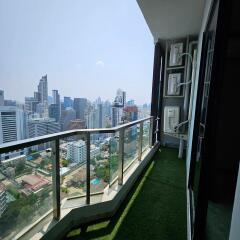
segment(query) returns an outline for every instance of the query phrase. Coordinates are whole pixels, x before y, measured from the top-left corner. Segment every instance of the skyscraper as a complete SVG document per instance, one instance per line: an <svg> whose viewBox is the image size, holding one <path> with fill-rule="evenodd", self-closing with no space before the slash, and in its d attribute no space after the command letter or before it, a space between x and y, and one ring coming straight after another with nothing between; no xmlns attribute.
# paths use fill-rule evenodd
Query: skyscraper
<svg viewBox="0 0 240 240"><path fill-rule="evenodd" d="M123 108L126 104L126 92L121 90L122 89L118 89L117 92L116 96L112 105L112 126L114 127L118 125L122 120L123 110Z"/></svg>
<svg viewBox="0 0 240 240"><path fill-rule="evenodd" d="M103 106L101 102L100 105L99 103L97 107L98 117L97 115L98 119L98 128L102 128L103 126Z"/></svg>
<svg viewBox="0 0 240 240"><path fill-rule="evenodd" d="M23 110L16 108L18 107L10 106L1 106L0 109L0 144L9 142L14 141L21 140L26 138L26 116ZM12 157L14 157L20 154L23 154L23 151L16 151L12 152L3 154L0 155L0 159L8 159Z"/></svg>
<svg viewBox="0 0 240 240"><path fill-rule="evenodd" d="M74 100L73 107L76 112L76 118L78 119L85 120L85 114L87 106L87 99L85 98L74 98Z"/></svg>
<svg viewBox="0 0 240 240"><path fill-rule="evenodd" d="M112 127L114 127L120 124L121 120L122 120L122 116L123 110L122 106L118 105L117 103L113 103L112 108Z"/></svg>
<svg viewBox="0 0 240 240"><path fill-rule="evenodd" d="M60 105L60 96L58 92L58 90L52 90L53 102L53 104L57 104Z"/></svg>
<svg viewBox="0 0 240 240"><path fill-rule="evenodd" d="M4 91L2 90L0 90L0 106L3 106L4 104Z"/></svg>
<svg viewBox="0 0 240 240"><path fill-rule="evenodd" d="M117 101L118 105L122 105L122 107L124 107L126 103L126 92L121 90L122 89L118 89L116 94L115 101L116 103Z"/></svg>
<svg viewBox="0 0 240 240"><path fill-rule="evenodd" d="M92 107L93 108L90 108L86 116L87 128L90 129L98 128L99 121L98 120L98 113L97 109L96 109Z"/></svg>
<svg viewBox="0 0 240 240"><path fill-rule="evenodd" d="M123 117L124 121L125 121L129 122L134 121L138 119L138 107L136 105L132 105L130 106L126 106L123 110Z"/></svg>
<svg viewBox="0 0 240 240"><path fill-rule="evenodd" d="M39 102L39 100L34 97L25 97L25 111L32 113L35 113L37 110L37 105Z"/></svg>
<svg viewBox="0 0 240 240"><path fill-rule="evenodd" d="M41 118L48 118L49 116L48 106L48 102L46 101L43 102L45 103L38 103L36 108L36 112L38 113Z"/></svg>
<svg viewBox="0 0 240 240"><path fill-rule="evenodd" d="M34 119L29 119L27 123L28 127L28 129L27 133L29 138L31 138L45 135L55 133L60 131L60 124L54 121L56 120L49 118L36 118Z"/></svg>
<svg viewBox="0 0 240 240"><path fill-rule="evenodd" d="M73 100L69 97L64 96L64 106L65 108L69 107L73 107Z"/></svg>
<svg viewBox="0 0 240 240"><path fill-rule="evenodd" d="M60 120L61 114L61 107L60 96L58 92L58 90L52 90L53 102L54 103L49 106L49 117L52 118L56 118L54 119L58 122ZM50 112L51 110L51 114Z"/></svg>
<svg viewBox="0 0 240 240"><path fill-rule="evenodd" d="M41 103L48 102L48 88L47 75L46 75L42 77L39 82L38 86L39 100Z"/></svg>
<svg viewBox="0 0 240 240"><path fill-rule="evenodd" d="M55 119L47 118L36 118L32 119L29 119L27 122L27 136L30 138L32 138L49 134L60 132L60 124L55 121ZM31 148L38 150L46 149L46 148L50 147L50 142L42 144L40 144Z"/></svg>
<svg viewBox="0 0 240 240"><path fill-rule="evenodd" d="M55 119L56 122L59 122L60 118L60 108L58 104L50 104L49 107L49 111L48 109L49 113L49 117Z"/></svg>
<svg viewBox="0 0 240 240"><path fill-rule="evenodd" d="M24 112L16 107L12 106L1 106L0 109L0 144L13 141L20 140L24 139L26 136L26 118Z"/></svg>
<svg viewBox="0 0 240 240"><path fill-rule="evenodd" d="M61 121L60 119L61 126L61 130L66 131L64 130L69 130L70 121L76 119L76 113L74 109L70 108L65 108L67 109L62 110L61 115Z"/></svg>
<svg viewBox="0 0 240 240"><path fill-rule="evenodd" d="M4 100L4 106L16 106L16 101L14 100Z"/></svg>

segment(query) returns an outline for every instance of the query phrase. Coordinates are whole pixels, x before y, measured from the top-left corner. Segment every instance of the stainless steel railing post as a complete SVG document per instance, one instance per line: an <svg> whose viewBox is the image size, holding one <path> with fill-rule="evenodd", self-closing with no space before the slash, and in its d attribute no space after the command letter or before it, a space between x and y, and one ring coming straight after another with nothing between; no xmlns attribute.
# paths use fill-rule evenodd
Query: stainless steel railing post
<svg viewBox="0 0 240 240"><path fill-rule="evenodd" d="M149 135L149 147L152 147L153 145L153 118L152 116L150 120Z"/></svg>
<svg viewBox="0 0 240 240"><path fill-rule="evenodd" d="M118 184L121 185L123 184L123 174L124 158L124 134L125 130L123 127L121 130L120 128L119 135L119 148L118 165Z"/></svg>
<svg viewBox="0 0 240 240"><path fill-rule="evenodd" d="M86 134L86 204L90 204L90 132L89 132L87 133Z"/></svg>
<svg viewBox="0 0 240 240"><path fill-rule="evenodd" d="M143 138L143 122L141 122L140 125L139 137L138 142L138 160L141 161L142 156L142 152Z"/></svg>

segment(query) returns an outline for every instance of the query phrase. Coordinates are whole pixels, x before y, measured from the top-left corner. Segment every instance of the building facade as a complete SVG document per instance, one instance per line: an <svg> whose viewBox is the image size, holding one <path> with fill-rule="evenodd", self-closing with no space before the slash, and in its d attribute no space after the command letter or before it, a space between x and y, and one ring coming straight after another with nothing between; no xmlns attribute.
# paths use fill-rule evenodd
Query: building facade
<svg viewBox="0 0 240 240"><path fill-rule="evenodd" d="M60 106L57 104L50 104L48 109L49 113L49 117L55 119L56 122L59 122L60 118Z"/></svg>
<svg viewBox="0 0 240 240"><path fill-rule="evenodd" d="M39 99L41 103L48 102L48 86L47 75L46 75L42 77L39 82L38 87Z"/></svg>
<svg viewBox="0 0 240 240"><path fill-rule="evenodd" d="M37 118L35 119L29 119L27 122L28 129L27 134L29 138L31 138L45 135L55 133L60 131L60 124L54 121L56 120L49 118Z"/></svg>
<svg viewBox="0 0 240 240"><path fill-rule="evenodd" d="M23 110L16 108L18 107L8 106L1 106L0 109L0 144L1 144L13 141L21 140L26 138L26 116ZM22 151L16 151L7 153L0 155L0 159L5 160L19 155L20 154L24 154L24 152Z"/></svg>
<svg viewBox="0 0 240 240"><path fill-rule="evenodd" d="M0 106L3 106L4 104L4 91L2 90L0 90Z"/></svg>
<svg viewBox="0 0 240 240"><path fill-rule="evenodd" d="M85 120L85 115L87 107L87 99L85 98L74 98L73 107L76 112L76 118L78 119Z"/></svg>
<svg viewBox="0 0 240 240"><path fill-rule="evenodd" d="M74 109L70 108L66 108L66 109L61 111L61 121L60 119L61 129L64 131L69 130L70 124L71 121L76 119L76 113Z"/></svg>
<svg viewBox="0 0 240 240"><path fill-rule="evenodd" d="M71 161L71 163L82 163L86 162L86 145L84 141L83 140L79 140L79 141L69 143L67 146L67 159Z"/></svg>
<svg viewBox="0 0 240 240"><path fill-rule="evenodd" d="M64 106L65 108L70 107L72 108L73 106L73 99L72 101L71 97L68 97L64 96Z"/></svg>

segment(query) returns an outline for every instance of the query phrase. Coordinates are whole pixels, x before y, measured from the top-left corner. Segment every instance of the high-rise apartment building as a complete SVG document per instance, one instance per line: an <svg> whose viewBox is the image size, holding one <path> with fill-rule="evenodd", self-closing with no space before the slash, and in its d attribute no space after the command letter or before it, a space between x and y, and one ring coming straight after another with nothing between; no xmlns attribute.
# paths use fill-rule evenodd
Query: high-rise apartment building
<svg viewBox="0 0 240 240"><path fill-rule="evenodd" d="M36 118L32 119L29 119L27 122L27 134L28 138L32 138L55 133L60 132L61 128L60 129L60 124L55 121L55 119L47 118ZM50 142L47 143L41 144L34 146L31 148L37 150L41 150L51 147Z"/></svg>
<svg viewBox="0 0 240 240"><path fill-rule="evenodd" d="M97 117L98 119L97 118L98 122L98 128L102 128L103 126L103 106L101 102L99 105L98 103L97 110Z"/></svg>
<svg viewBox="0 0 240 240"><path fill-rule="evenodd" d="M74 142L70 142L67 147L67 159L69 160L73 163L81 163L86 162L86 145L84 141L82 140L81 140Z"/></svg>
<svg viewBox="0 0 240 240"><path fill-rule="evenodd" d="M132 98L130 101L129 99L126 103L126 106L134 106L135 104L135 102Z"/></svg>
<svg viewBox="0 0 240 240"><path fill-rule="evenodd" d="M124 121L125 121L129 122L134 121L138 119L138 107L135 105L131 105L133 106L126 106L123 110L123 117Z"/></svg>
<svg viewBox="0 0 240 240"><path fill-rule="evenodd" d="M1 106L0 109L0 144L9 142L14 141L21 140L26 138L26 116L23 110L16 108L18 107L10 106ZM17 151L6 153L0 155L0 159L4 160L20 155L18 154L23 154L23 153L22 149L21 151Z"/></svg>
<svg viewBox="0 0 240 240"><path fill-rule="evenodd" d="M56 122L59 122L60 118L60 108L58 104L50 104L48 109L49 113L49 117L55 119Z"/></svg>
<svg viewBox="0 0 240 240"><path fill-rule="evenodd" d="M55 121L55 119L47 118L36 118L34 119L29 119L27 122L28 129L27 134L28 132L28 137L31 138L45 135L55 133L60 131L60 124Z"/></svg>
<svg viewBox="0 0 240 240"><path fill-rule="evenodd" d="M65 108L69 107L73 107L73 100L69 97L64 96L64 106Z"/></svg>
<svg viewBox="0 0 240 240"><path fill-rule="evenodd" d="M40 99L40 93L37 91L35 91L34 94L34 99L36 99L39 103Z"/></svg>
<svg viewBox="0 0 240 240"><path fill-rule="evenodd" d="M58 92L58 90L52 90L53 104L57 104L60 105L60 96Z"/></svg>
<svg viewBox="0 0 240 240"><path fill-rule="evenodd" d="M39 100L37 98L33 97L25 97L25 111L30 112L28 113L33 113L37 112L37 105L39 104Z"/></svg>
<svg viewBox="0 0 240 240"><path fill-rule="evenodd" d="M123 108L117 104L115 102L112 106L112 127L114 127L118 125L119 125L122 120L123 112Z"/></svg>
<svg viewBox="0 0 240 240"><path fill-rule="evenodd" d="M0 90L0 106L3 106L4 104L4 91L2 90Z"/></svg>
<svg viewBox="0 0 240 240"><path fill-rule="evenodd" d="M122 89L118 89L116 94L115 101L116 102L120 105L122 105L123 108L126 104L126 92L121 90Z"/></svg>
<svg viewBox="0 0 240 240"><path fill-rule="evenodd" d="M48 102L48 88L47 75L46 75L42 77L39 82L38 86L39 100L41 103Z"/></svg>
<svg viewBox="0 0 240 240"><path fill-rule="evenodd" d="M17 105L15 100L10 100L6 99L8 100L4 100L4 106L16 106Z"/></svg>
<svg viewBox="0 0 240 240"><path fill-rule="evenodd" d="M61 107L60 96L58 92L58 90L52 90L53 102L53 104L50 104L49 109L49 116L50 118L54 118L57 122L59 122L61 115Z"/></svg>
<svg viewBox="0 0 240 240"><path fill-rule="evenodd" d="M23 111L17 108L18 107L8 106L1 106L0 109L0 144L13 141L20 140L24 139L26 136L26 117Z"/></svg>
<svg viewBox="0 0 240 240"><path fill-rule="evenodd" d="M123 112L123 108L125 107L126 103L126 92L121 90L122 89L118 89L116 95L116 96L112 105L112 117L111 115L112 121L112 126L114 127L118 125L122 120Z"/></svg>
<svg viewBox="0 0 240 240"><path fill-rule="evenodd" d="M89 110L86 116L86 118L87 128L90 129L98 128L99 122L98 117L98 113L97 109L92 108L90 109Z"/></svg>
<svg viewBox="0 0 240 240"><path fill-rule="evenodd" d="M85 115L87 107L87 99L85 98L74 98L73 107L76 112L76 118L78 119L85 120Z"/></svg>
<svg viewBox="0 0 240 240"><path fill-rule="evenodd" d="M47 118L49 117L48 102L45 101L44 103L38 103L36 108L36 112L38 113L41 118Z"/></svg>
<svg viewBox="0 0 240 240"><path fill-rule="evenodd" d="M60 119L61 128L63 131L68 130L69 130L70 123L71 121L76 119L76 113L74 109L70 108L66 108L66 109L61 111L61 121Z"/></svg>

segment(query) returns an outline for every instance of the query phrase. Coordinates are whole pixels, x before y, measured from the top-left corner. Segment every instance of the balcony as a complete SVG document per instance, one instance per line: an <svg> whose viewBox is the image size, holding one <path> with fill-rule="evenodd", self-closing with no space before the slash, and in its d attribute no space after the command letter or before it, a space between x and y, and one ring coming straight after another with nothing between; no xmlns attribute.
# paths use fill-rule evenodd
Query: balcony
<svg viewBox="0 0 240 240"><path fill-rule="evenodd" d="M240 91L235 84L239 76L239 25L239 1L210 0L204 1L160 1L136 0L153 36L154 50L151 109L151 117L139 120L113 128L74 130L0 145L0 154L4 154L4 160L0 161L0 239L9 240L18 239L146 239L239 240L240 204L239 130L235 123L238 109L235 104ZM118 59L118 54L113 51L121 45L121 36L128 37L116 23L113 28L117 31L117 44L106 38L104 42L114 58ZM92 19L88 11L81 7L91 21L74 21L77 25L76 29L82 29L79 22L91 30L91 23L99 23ZM100 36L106 31L109 37L108 27L95 24L101 31L92 38L91 47L99 42L96 36ZM131 42L126 41L128 46L140 45L141 59L145 57L141 50L145 48L137 41L143 37L132 33L135 40ZM42 115L45 116L44 92L41 97L34 93L34 98L26 99L28 104L35 99L44 101L40 103ZM5 115L3 130L5 134L13 125ZM3 46L7 56L11 56L12 43L7 40L8 49ZM18 34L14 28L6 27L7 33L2 35L9 37L9 29ZM18 61L14 52L12 60L19 65L23 58ZM138 91L139 71L136 85L132 84L134 91ZM46 89L47 75L40 80ZM27 36L27 42L22 37L20 42L35 43ZM5 63L9 68L8 74L13 72L12 64ZM161 146L179 147L178 158L176 150ZM119 9L114 7L110 11L114 16ZM81 15L78 8L74 8L77 16ZM6 100L6 105L12 105L12 100ZM22 52L26 52L23 47L16 46ZM186 153L186 169L185 161L181 159ZM60 18L64 23L65 19L61 13ZM107 14L107 23L112 22ZM44 51L43 60L48 59ZM64 36L70 36L60 29ZM6 135L6 141L13 139ZM64 38L56 38L64 43ZM16 14L10 6L10 12ZM121 60L118 65L121 72ZM27 44L25 49L32 49ZM8 59L3 56L3 63ZM78 105L80 98L75 98ZM17 79L21 74L17 71ZM89 62L83 57L84 63ZM125 53L130 53L127 47ZM85 47L87 56L89 51ZM136 55L133 60L138 60ZM75 41L79 47L79 41Z"/></svg>
<svg viewBox="0 0 240 240"><path fill-rule="evenodd" d="M177 150L163 147L153 158L141 177L136 183L117 213L111 219L92 225L82 226L69 232L66 238L70 240L77 239L163 239L168 240L177 239L186 239L186 209L185 166L185 161L177 158Z"/></svg>
<svg viewBox="0 0 240 240"><path fill-rule="evenodd" d="M153 118L149 117L112 128L106 129L97 129L75 130L48 135L41 137L3 144L0 149L0 154L21 149L25 149L26 154L19 157L1 162L1 193L4 197L1 203L1 215L0 222L2 239L33 239L48 238L55 239L63 236L74 227L94 221L113 217L136 181L159 148L159 142L152 144L153 130Z"/></svg>

